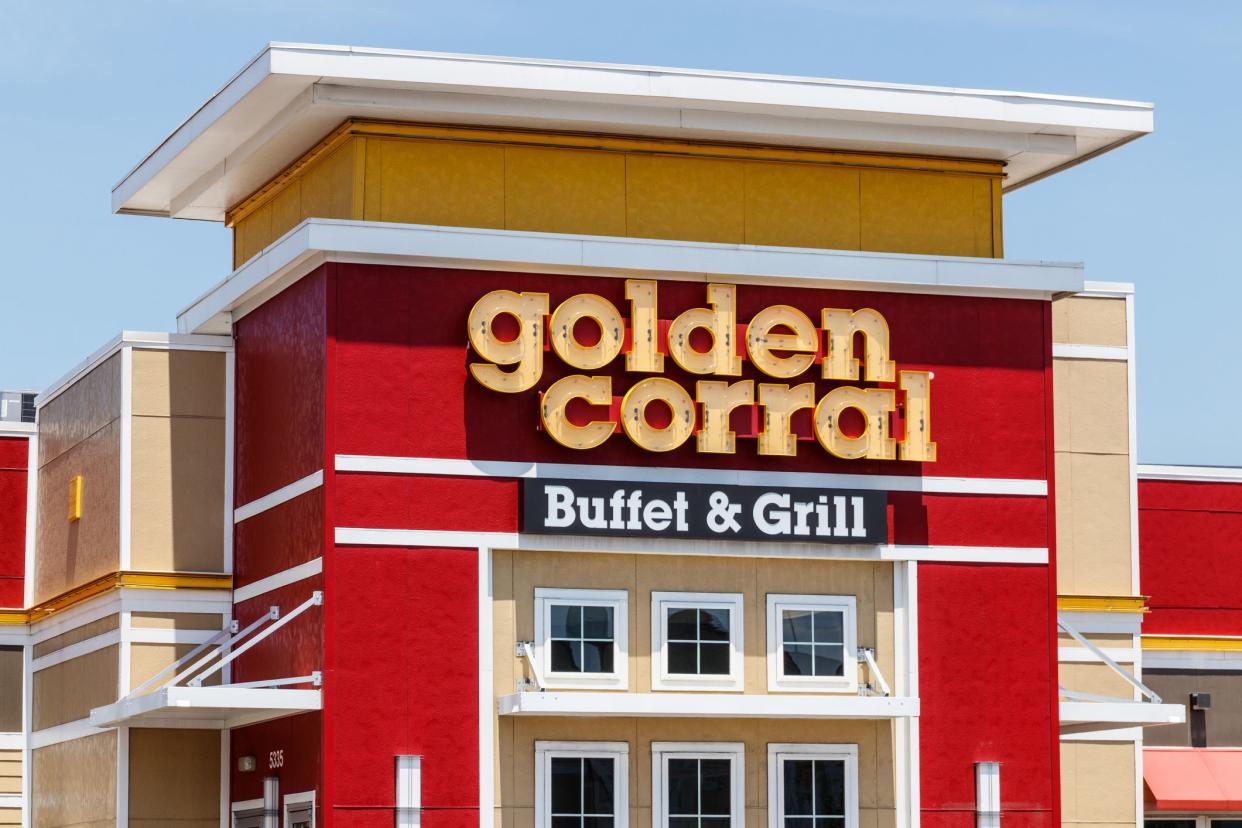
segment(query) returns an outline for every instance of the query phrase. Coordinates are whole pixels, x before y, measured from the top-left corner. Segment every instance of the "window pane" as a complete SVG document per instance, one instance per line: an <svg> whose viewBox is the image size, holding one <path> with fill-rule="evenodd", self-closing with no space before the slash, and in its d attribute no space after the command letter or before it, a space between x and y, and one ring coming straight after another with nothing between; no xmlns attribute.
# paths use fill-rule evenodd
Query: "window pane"
<svg viewBox="0 0 1242 828"><path fill-rule="evenodd" d="M783 658L784 672L785 676L813 676L813 666L812 662L813 646L807 645L785 644Z"/></svg>
<svg viewBox="0 0 1242 828"><path fill-rule="evenodd" d="M613 828L614 822L614 817L588 817L583 820L583 828Z"/></svg>
<svg viewBox="0 0 1242 828"><path fill-rule="evenodd" d="M726 609L700 609L699 614L699 639L706 641L729 641L730 611Z"/></svg>
<svg viewBox="0 0 1242 828"><path fill-rule="evenodd" d="M716 818L708 817L701 819L701 828L731 828L731 819L727 817L721 818Z"/></svg>
<svg viewBox="0 0 1242 828"><path fill-rule="evenodd" d="M667 645L668 659L668 672L676 674L697 674L698 670L697 659L697 645L693 643L671 643Z"/></svg>
<svg viewBox="0 0 1242 828"><path fill-rule="evenodd" d="M668 611L667 620L667 639L672 640L692 641L697 639L697 611L693 609L673 609Z"/></svg>
<svg viewBox="0 0 1242 828"><path fill-rule="evenodd" d="M555 672L582 672L581 645L579 641L554 641L550 641L551 659L551 669Z"/></svg>
<svg viewBox="0 0 1242 828"><path fill-rule="evenodd" d="M700 801L701 813L705 815L712 814L726 815L730 814L731 799L730 794L731 770L731 759L705 759L700 761L701 788Z"/></svg>
<svg viewBox="0 0 1242 828"><path fill-rule="evenodd" d="M669 828L698 828L698 817L669 817L668 822Z"/></svg>
<svg viewBox="0 0 1242 828"><path fill-rule="evenodd" d="M700 645L700 666L699 673L703 675L729 675L730 647L729 643L704 643Z"/></svg>
<svg viewBox="0 0 1242 828"><path fill-rule="evenodd" d="M786 816L813 816L812 804L813 780L813 762L809 760L784 760L784 812Z"/></svg>
<svg viewBox="0 0 1242 828"><path fill-rule="evenodd" d="M589 606L582 609L583 617L583 637L590 639L613 639L613 607L607 607Z"/></svg>
<svg viewBox="0 0 1242 828"><path fill-rule="evenodd" d="M581 824L581 818L577 816L552 816L552 828L580 828Z"/></svg>
<svg viewBox="0 0 1242 828"><path fill-rule="evenodd" d="M614 777L614 759L602 758L584 758L584 781L583 814L609 815L614 814L613 781Z"/></svg>
<svg viewBox="0 0 1242 828"><path fill-rule="evenodd" d="M816 642L827 642L832 643L843 642L843 623L844 617L843 613L835 611L816 611L814 615L814 633Z"/></svg>
<svg viewBox="0 0 1242 828"><path fill-rule="evenodd" d="M785 828L814 828L814 820L810 818L787 818L785 820Z"/></svg>
<svg viewBox="0 0 1242 828"><path fill-rule="evenodd" d="M609 641L599 642L588 641L583 643L583 671L589 673L611 673L613 669L613 643Z"/></svg>
<svg viewBox="0 0 1242 828"><path fill-rule="evenodd" d="M1196 819L1149 819L1145 821L1146 828L1196 828Z"/></svg>
<svg viewBox="0 0 1242 828"><path fill-rule="evenodd" d="M812 639L812 612L804 610L783 610L783 641L794 643L810 643Z"/></svg>
<svg viewBox="0 0 1242 828"><path fill-rule="evenodd" d="M581 638L581 626L582 608L578 606L554 604L550 607L551 623L551 638Z"/></svg>
<svg viewBox="0 0 1242 828"><path fill-rule="evenodd" d="M845 769L844 762L839 760L815 760L815 814L821 816L843 816L845 812Z"/></svg>
<svg viewBox="0 0 1242 828"><path fill-rule="evenodd" d="M814 676L844 676L843 661L844 649L843 645L815 645L814 650Z"/></svg>
<svg viewBox="0 0 1242 828"><path fill-rule="evenodd" d="M669 758L667 762L667 797L668 811L670 815L688 814L693 815L698 813L698 760L692 759Z"/></svg>
<svg viewBox="0 0 1242 828"><path fill-rule="evenodd" d="M1212 819L1210 822L1211 828L1242 828L1242 819Z"/></svg>
<svg viewBox="0 0 1242 828"><path fill-rule="evenodd" d="M551 806L553 814L581 814L582 768L582 759L575 757L551 757Z"/></svg>
<svg viewBox="0 0 1242 828"><path fill-rule="evenodd" d="M815 828L845 828L845 821L844 817L839 817L837 818L817 818L815 821Z"/></svg>

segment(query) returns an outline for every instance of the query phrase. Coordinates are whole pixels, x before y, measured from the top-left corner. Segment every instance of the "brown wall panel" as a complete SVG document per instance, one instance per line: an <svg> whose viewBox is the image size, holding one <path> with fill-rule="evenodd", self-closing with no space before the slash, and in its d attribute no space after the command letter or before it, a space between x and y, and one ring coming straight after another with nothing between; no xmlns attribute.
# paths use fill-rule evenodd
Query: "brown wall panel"
<svg viewBox="0 0 1242 828"><path fill-rule="evenodd" d="M133 728L129 732L129 828L176 825L180 828L218 828L220 819L220 768L221 734L214 730Z"/></svg>
<svg viewBox="0 0 1242 828"><path fill-rule="evenodd" d="M1143 681L1167 703L1187 706L1185 724L1145 728L1144 733L1145 745L1190 747L1190 724L1192 713L1189 709L1189 694L1202 692L1211 693L1213 707L1204 713L1208 747L1237 747L1242 745L1242 672L1212 671L1182 671L1158 669L1149 669L1143 671Z"/></svg>
<svg viewBox="0 0 1242 828"><path fill-rule="evenodd" d="M119 627L120 619L119 614L113 614L82 625L66 632L43 641L33 646L32 654L34 658L38 658L84 640L106 633Z"/></svg>
<svg viewBox="0 0 1242 828"><path fill-rule="evenodd" d="M114 418L84 440L59 455L41 468L39 473L34 600L40 602L119 569L119 527L120 421ZM78 474L83 478L81 518L76 521L68 521L70 482Z"/></svg>
<svg viewBox="0 0 1242 828"><path fill-rule="evenodd" d="M84 440L120 415L121 372L120 353L110 357L42 407L39 413L39 463L41 467Z"/></svg>
<svg viewBox="0 0 1242 828"><path fill-rule="evenodd" d="M135 349L132 353L132 413L137 416L168 417L172 416L221 418L225 417L225 353L211 351L164 350Z"/></svg>
<svg viewBox="0 0 1242 828"><path fill-rule="evenodd" d="M131 626L135 628L159 629L196 630L221 630L223 626L223 615L211 613L172 613L136 611L131 613Z"/></svg>
<svg viewBox="0 0 1242 828"><path fill-rule="evenodd" d="M32 796L30 806L33 826L40 828L116 828L116 822L117 736L115 730L52 745L32 751Z"/></svg>
<svg viewBox="0 0 1242 828"><path fill-rule="evenodd" d="M89 717L92 708L116 702L118 695L118 669L119 645L113 645L52 666L34 673L32 683L33 729L39 730Z"/></svg>
<svg viewBox="0 0 1242 828"><path fill-rule="evenodd" d="M131 652L130 690L135 689L157 673L194 649L196 644L175 644L131 643ZM221 674L217 673L203 683L208 686L217 685L221 682Z"/></svg>
<svg viewBox="0 0 1242 828"><path fill-rule="evenodd" d="M0 794L20 794L22 791L23 763L21 750L0 750ZM0 824L4 824L1 820Z"/></svg>
<svg viewBox="0 0 1242 828"><path fill-rule="evenodd" d="M23 667L23 651L21 647L0 647L0 733L13 733L22 731Z"/></svg>

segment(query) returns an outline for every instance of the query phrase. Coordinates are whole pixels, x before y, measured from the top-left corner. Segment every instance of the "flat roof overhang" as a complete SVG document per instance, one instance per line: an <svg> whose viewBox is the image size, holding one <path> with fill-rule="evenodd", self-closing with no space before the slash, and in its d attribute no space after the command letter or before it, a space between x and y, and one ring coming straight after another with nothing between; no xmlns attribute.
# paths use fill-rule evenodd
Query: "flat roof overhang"
<svg viewBox="0 0 1242 828"><path fill-rule="evenodd" d="M1082 264L675 241L312 218L303 221L178 313L178 330L183 334L228 334L232 323L325 261L598 276L864 290L880 290L1035 299L1082 291L1084 284Z"/></svg>
<svg viewBox="0 0 1242 828"><path fill-rule="evenodd" d="M1060 715L1060 734L1065 735L1079 734L1133 727L1143 727L1185 723L1185 707L1180 704L1137 702L1060 701L1059 705Z"/></svg>
<svg viewBox="0 0 1242 828"><path fill-rule="evenodd" d="M811 696L680 693L574 692L536 691L515 693L499 698L499 713L503 716L673 717L779 718L784 719L884 719L918 717L920 706L919 698L845 695L836 696L818 695Z"/></svg>
<svg viewBox="0 0 1242 828"><path fill-rule="evenodd" d="M99 728L121 726L166 728L229 729L322 709L322 695L319 689L304 689L172 686L94 709L90 713L90 725Z"/></svg>
<svg viewBox="0 0 1242 828"><path fill-rule="evenodd" d="M1014 92L847 81L816 78L304 44L271 43L114 186L111 201L115 212L222 221L226 211L278 174L349 117L429 123L488 126L992 160L1006 163L1005 189L1013 189L1082 162L1153 131L1153 107L1148 103Z"/></svg>

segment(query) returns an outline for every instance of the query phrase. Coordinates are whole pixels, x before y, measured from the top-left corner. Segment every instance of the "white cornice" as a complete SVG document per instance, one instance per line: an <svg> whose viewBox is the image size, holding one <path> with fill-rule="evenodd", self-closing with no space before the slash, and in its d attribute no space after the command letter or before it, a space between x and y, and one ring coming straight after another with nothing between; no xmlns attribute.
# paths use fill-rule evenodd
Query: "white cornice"
<svg viewBox="0 0 1242 828"><path fill-rule="evenodd" d="M1081 291L1083 282L1081 264L1054 263L674 241L308 218L180 312L177 329L187 333L220 334L230 332L232 322L325 261L618 277L641 276L690 281L724 281L746 284L1047 299L1056 293Z"/></svg>
<svg viewBox="0 0 1242 828"><path fill-rule="evenodd" d="M1006 187L1012 189L1086 160L1152 131L1153 111L1148 103L1014 92L861 82L801 77L300 44L270 44L167 138L113 188L114 211L219 220L225 211L275 175L348 117L362 117L435 123L468 124L900 153L1005 161L1007 165Z"/></svg>
<svg viewBox="0 0 1242 828"><path fill-rule="evenodd" d="M1242 483L1242 467L1167 465L1142 464L1137 467L1139 480L1158 480L1215 483Z"/></svg>

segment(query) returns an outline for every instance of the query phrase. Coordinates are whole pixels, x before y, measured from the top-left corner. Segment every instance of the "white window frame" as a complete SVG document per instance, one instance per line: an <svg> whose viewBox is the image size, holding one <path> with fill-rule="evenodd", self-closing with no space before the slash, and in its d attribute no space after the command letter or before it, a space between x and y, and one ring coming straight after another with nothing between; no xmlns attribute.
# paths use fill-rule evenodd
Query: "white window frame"
<svg viewBox="0 0 1242 828"><path fill-rule="evenodd" d="M783 828L785 816L784 811L784 760L843 760L845 764L845 828L858 828L858 746L851 744L817 744L773 743L768 745L768 828Z"/></svg>
<svg viewBox="0 0 1242 828"><path fill-rule="evenodd" d="M666 774L667 762L670 758L713 759L727 758L731 760L730 803L730 828L744 828L746 819L745 798L745 744L738 742L652 742L652 828L666 828L668 824Z"/></svg>
<svg viewBox="0 0 1242 828"><path fill-rule="evenodd" d="M283 795L282 825L287 827L291 825L290 818L290 812L291 808L310 804L311 827L316 825L316 798L315 791L308 791Z"/></svg>
<svg viewBox="0 0 1242 828"><path fill-rule="evenodd" d="M534 645L535 657L545 685L548 689L628 689L628 594L626 590L580 589L544 588L535 588L534 614L535 618L535 634ZM552 672L551 667L551 650L549 643L551 632L551 607L555 604L572 604L582 606L601 606L614 608L614 644L613 661L614 669L612 673L580 673Z"/></svg>
<svg viewBox="0 0 1242 828"><path fill-rule="evenodd" d="M551 824L551 759L556 758L610 758L614 760L614 828L628 828L628 819L630 806L628 785L629 763L629 745L625 742L605 742L535 741L535 828L550 828Z"/></svg>
<svg viewBox="0 0 1242 828"><path fill-rule="evenodd" d="M767 597L767 626L768 688L770 692L819 692L856 693L858 688L857 631L857 599L853 596L824 595L770 594ZM844 612L843 636L844 643L843 677L784 676L783 641L783 614L784 610L804 610L811 611L834 610Z"/></svg>
<svg viewBox="0 0 1242 828"><path fill-rule="evenodd" d="M742 593L651 592L652 673L651 682L653 691L685 690L704 691L737 692L744 690L744 602ZM667 609L694 608L728 609L730 613L730 674L713 676L677 674L669 674L667 667Z"/></svg>

